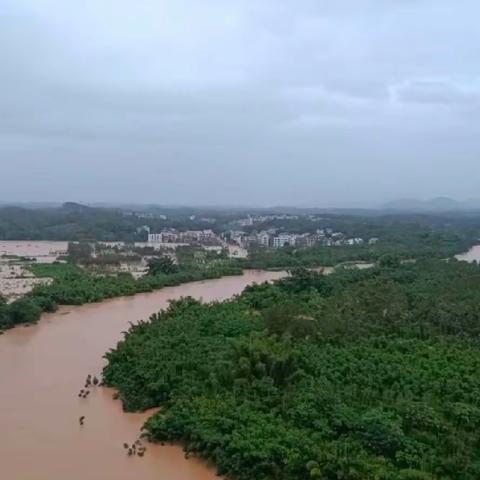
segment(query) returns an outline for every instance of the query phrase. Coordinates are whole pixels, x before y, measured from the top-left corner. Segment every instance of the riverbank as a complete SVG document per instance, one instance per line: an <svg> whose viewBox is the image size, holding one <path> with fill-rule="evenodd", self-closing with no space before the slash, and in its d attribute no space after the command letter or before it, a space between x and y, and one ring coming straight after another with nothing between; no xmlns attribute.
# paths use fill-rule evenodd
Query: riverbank
<svg viewBox="0 0 480 480"><path fill-rule="evenodd" d="M7 256L3 259L6 263L0 274L0 332L18 324L36 322L41 313L54 311L58 305L91 303L114 297L145 292L191 281L241 274L243 269L279 270L301 268L312 268L329 273L339 265L355 265L359 268L372 264L387 256L397 257L401 259L424 256L441 257L450 256L470 244L468 240L439 234L410 240L406 243L376 243L371 245L343 246L317 246L301 249L290 248L253 250L247 259L244 252L234 258L203 255L199 251L182 252L182 258L178 260L178 272L170 274L145 275L148 255L142 258L142 274L122 267L120 259L139 255L135 248L121 253L115 250L119 243L101 244L113 248L111 253L99 248L93 254L91 245L78 243L69 254L72 264L53 262L69 251L70 246L65 242L10 241L0 243L0 252ZM22 271L11 273L10 256L14 256L22 264L17 267ZM113 258L120 263L111 272L106 266ZM2 305L2 295L11 305ZM142 255L149 253L144 251L147 247L143 245L141 251ZM81 264L87 258L91 263Z"/></svg>
<svg viewBox="0 0 480 480"><path fill-rule="evenodd" d="M209 267L194 269L180 269L177 273L168 274L146 275L136 279L131 275L127 274L107 275L97 275L84 270L74 264L33 264L29 267L38 279L45 278L54 280L38 285L27 295L9 304L0 304L0 331L8 329L20 324L37 322L42 312L53 312L61 305L80 305L90 303L99 302L105 299L148 292L185 283L242 274L242 269L234 266L216 267Z"/></svg>
<svg viewBox="0 0 480 480"><path fill-rule="evenodd" d="M187 480L218 480L214 470L197 459L185 460L182 447L148 445L144 458L127 456L121 444L134 442L150 413L124 414L120 402L112 399L112 390L104 388L94 389L87 399L78 398L77 394L89 373L99 375L105 363L102 356L121 339L121 332L128 329L129 323L144 319L168 306L169 300L189 296L206 301L223 300L241 292L247 285L281 278L285 273L248 271L239 276L189 283L152 292L117 298L80 306L61 306L56 313L43 314L40 321L32 326L7 330L0 338L0 377L2 381L2 394L0 398L0 423L2 427L0 442L2 478L46 480L65 478L72 480L103 480L113 478L117 480L153 480L164 479ZM85 426L80 427L78 417L85 415Z"/></svg>

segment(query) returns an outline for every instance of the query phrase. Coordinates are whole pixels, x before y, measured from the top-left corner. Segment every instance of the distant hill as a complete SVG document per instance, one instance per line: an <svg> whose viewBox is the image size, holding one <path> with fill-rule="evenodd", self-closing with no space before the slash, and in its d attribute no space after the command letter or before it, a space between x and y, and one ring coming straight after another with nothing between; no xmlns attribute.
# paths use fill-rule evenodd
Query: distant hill
<svg viewBox="0 0 480 480"><path fill-rule="evenodd" d="M68 211L76 213L90 212L94 210L93 208L88 206L84 205L74 202L66 202L62 204L62 209Z"/></svg>
<svg viewBox="0 0 480 480"><path fill-rule="evenodd" d="M464 201L460 201L447 197L438 197L426 200L412 199L399 199L386 203L382 208L386 210L391 210L407 212L438 212L461 211L465 211L480 210L480 199L473 199Z"/></svg>

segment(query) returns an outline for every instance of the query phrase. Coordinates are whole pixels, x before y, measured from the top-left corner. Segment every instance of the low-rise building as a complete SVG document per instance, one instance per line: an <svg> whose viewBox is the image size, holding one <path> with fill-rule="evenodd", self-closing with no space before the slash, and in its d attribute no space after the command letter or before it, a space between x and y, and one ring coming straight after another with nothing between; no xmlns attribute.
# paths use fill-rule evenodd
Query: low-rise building
<svg viewBox="0 0 480 480"><path fill-rule="evenodd" d="M352 246L355 245L360 245L364 243L364 241L362 238L356 237L357 238L353 238L347 239L345 243L348 245Z"/></svg>

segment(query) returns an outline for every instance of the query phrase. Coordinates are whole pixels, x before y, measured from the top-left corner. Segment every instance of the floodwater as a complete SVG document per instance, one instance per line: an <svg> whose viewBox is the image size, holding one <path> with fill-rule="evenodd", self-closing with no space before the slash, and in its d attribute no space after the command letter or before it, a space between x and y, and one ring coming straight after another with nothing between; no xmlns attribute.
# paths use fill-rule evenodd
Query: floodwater
<svg viewBox="0 0 480 480"><path fill-rule="evenodd" d="M60 241L18 241L0 241L0 296L5 297L8 301L12 301L24 295L34 288L35 285L49 283L51 279L41 278L31 278L34 276L28 271L26 262L18 262L18 259L8 258L10 256L34 258L37 263L52 263L57 260L58 256L67 252L68 243Z"/></svg>
<svg viewBox="0 0 480 480"><path fill-rule="evenodd" d="M189 295L206 301L224 299L241 292L246 285L280 278L285 272L248 271L242 276L197 282L167 288L151 293L113 299L101 303L72 307L61 307L55 314L45 314L37 325L12 329L0 336L0 478L7 480L151 480L217 480L214 469L197 459L186 460L180 446L147 445L145 457L127 457L123 442L134 443L149 413L132 414L123 412L119 401L113 400L111 389L93 388L86 400L77 396L85 381L87 374L98 375L104 366L103 354L121 338L121 331L128 329L128 322L147 318L153 313L167 306L169 300ZM79 416L85 416L84 426L79 425Z"/></svg>
<svg viewBox="0 0 480 480"><path fill-rule="evenodd" d="M472 247L469 251L462 254L456 255L455 259L456 258L461 261L473 262L474 261L480 262L480 245L477 245Z"/></svg>
<svg viewBox="0 0 480 480"><path fill-rule="evenodd" d="M55 261L60 254L64 254L67 252L68 242L58 241L0 241L0 255L14 255L24 257L35 258L40 263L51 263Z"/></svg>

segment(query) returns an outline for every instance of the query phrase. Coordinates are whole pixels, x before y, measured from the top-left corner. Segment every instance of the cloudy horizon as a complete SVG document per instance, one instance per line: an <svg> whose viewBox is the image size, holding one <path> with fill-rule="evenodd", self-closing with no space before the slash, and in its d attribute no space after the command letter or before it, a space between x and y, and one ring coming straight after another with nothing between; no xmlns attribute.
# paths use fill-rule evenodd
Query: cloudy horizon
<svg viewBox="0 0 480 480"><path fill-rule="evenodd" d="M213 205L374 206L395 198L448 196L460 199L476 198L480 170L480 65L478 61L479 31L476 24L480 6L472 1L395 0L295 1L205 1L87 0L81 3L55 0L4 0L0 5L0 133L1 201L63 201Z"/></svg>

